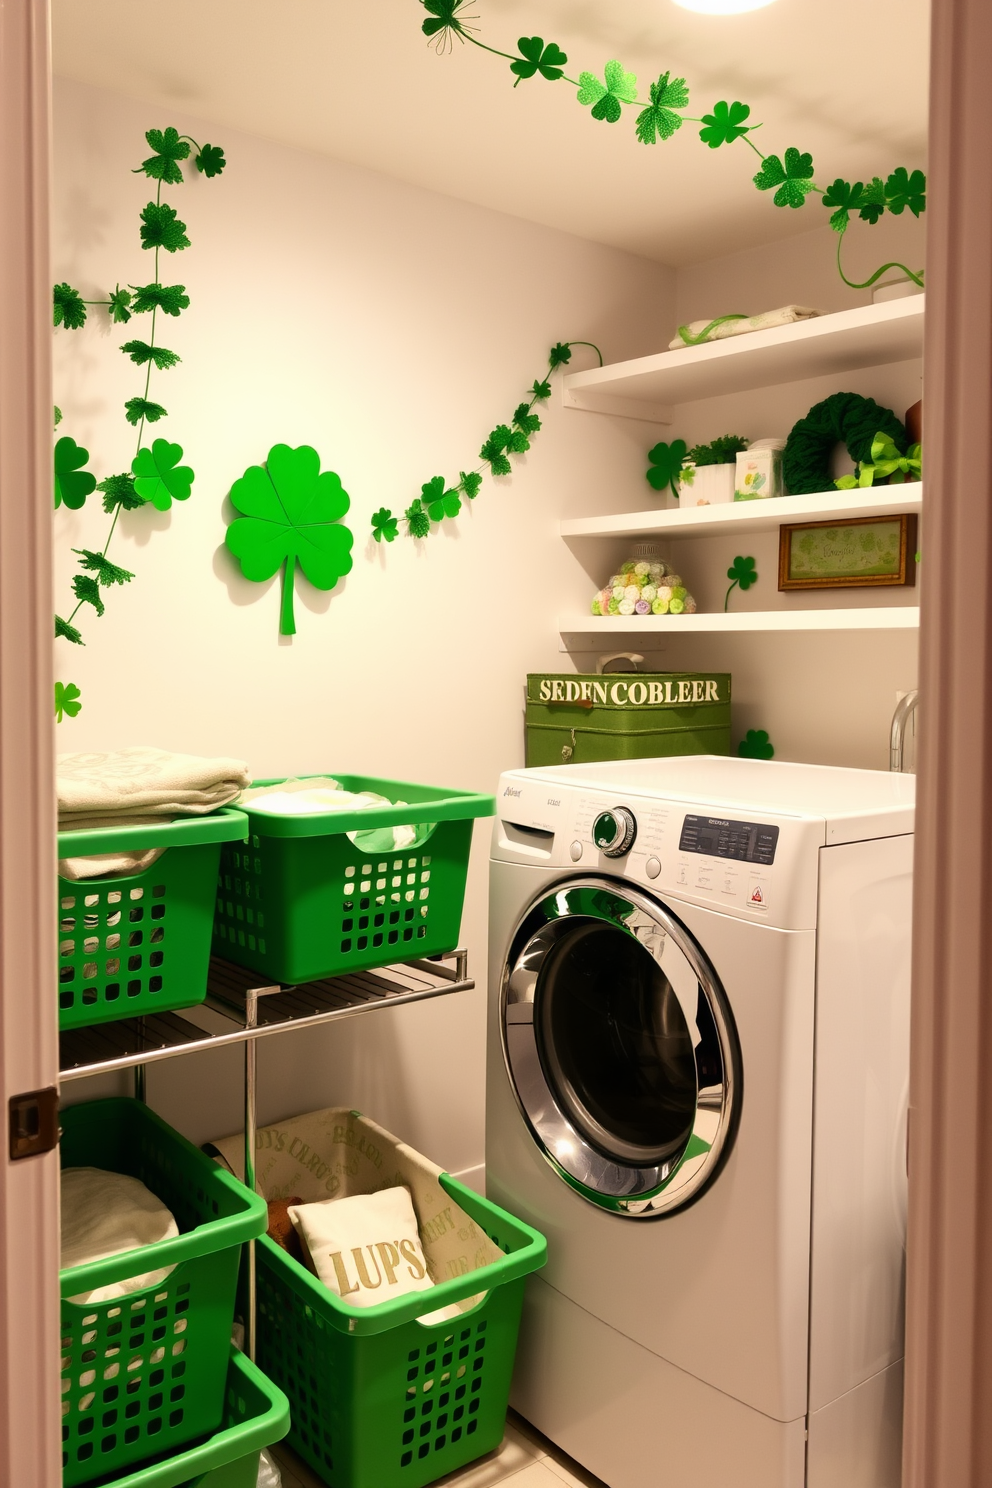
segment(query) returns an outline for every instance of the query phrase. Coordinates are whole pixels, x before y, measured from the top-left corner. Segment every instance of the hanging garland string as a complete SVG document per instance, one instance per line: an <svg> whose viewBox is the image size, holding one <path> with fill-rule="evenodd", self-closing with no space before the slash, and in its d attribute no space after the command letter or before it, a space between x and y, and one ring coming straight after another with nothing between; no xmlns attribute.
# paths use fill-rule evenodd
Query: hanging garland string
<svg viewBox="0 0 992 1488"><path fill-rule="evenodd" d="M138 430L130 470L105 477L100 483L85 467L90 455L68 435L57 440L54 456L55 504L79 509L94 488L102 493L104 511L112 520L101 550L75 549L81 571L71 579L75 604L67 618L55 616L55 637L83 646L82 631L73 623L84 605L90 605L99 618L105 613L104 590L131 582L135 574L111 562L107 555L122 510L132 510L149 503L161 511L189 497L195 472L181 463L183 447L157 437L149 448L143 444L146 427L168 416L166 407L150 399L152 371L168 371L180 363L179 355L156 342L159 312L176 318L191 304L183 284L163 285L160 278L160 252L175 253L190 247L185 224L162 198L162 185L180 185L184 179L180 163L192 153L196 171L210 178L223 172L226 162L222 148L209 144L203 145L171 128L146 131L146 141L153 153L133 171L157 182L155 198L140 211L142 249L154 251L153 282L121 288L119 282L105 299L87 300L65 281L53 286L53 324L74 332L85 326L91 306L106 309L112 324L126 324L136 315L151 313L148 340L130 339L119 348L136 366L146 368L142 393L124 402L126 422ZM80 710L78 687L56 683L56 717L75 716ZM61 409L55 408L55 425L62 421Z"/></svg>
<svg viewBox="0 0 992 1488"><path fill-rule="evenodd" d="M551 378L556 371L570 362L573 347L586 346L595 351L601 367L604 359L598 347L586 340L557 344L550 349L546 377L534 381L528 391L531 397L517 406L510 423L497 424L479 451L480 464L470 471L461 471L457 482L449 485L440 474L422 485L420 497L415 498L400 519L385 505L372 515L372 534L376 542L393 542L399 533L401 520L405 522L407 535L416 538L426 538L441 523L458 515L462 507L462 497L473 501L482 487L484 472L494 476L509 476L513 468L509 455L526 453L530 448L532 439L542 426L540 417L534 411L535 406L551 397Z"/></svg>
<svg viewBox="0 0 992 1488"><path fill-rule="evenodd" d="M557 44L536 36L519 38L516 56L480 41L467 10L469 0L419 0L428 14L421 29L438 52L451 51L454 39L509 61L515 86L538 75L550 82L563 81L576 89L578 104L590 108L593 119L611 124L620 121L625 108L636 107L635 134L639 142L647 146L670 140L685 123L700 124L699 137L712 150L741 139L762 161L752 181L759 191L772 191L775 206L801 209L809 195L819 195L823 206L833 211L829 223L838 235L837 264L842 281L853 289L869 288L888 270L897 269L922 287L924 270L914 271L898 261L885 264L862 284L849 280L841 264L842 244L853 214L874 226L886 212L899 217L907 208L917 218L926 210L926 175L900 166L884 180L876 176L869 182L850 182L839 177L825 189L815 184L812 155L790 146L782 155L764 154L750 136L762 125L750 122L751 106L739 101L717 101L710 112L698 117L685 114L690 98L686 79L664 71L649 87L648 99L638 98L637 79L616 60L607 61L602 76L583 70L577 80L563 72L569 58Z"/></svg>

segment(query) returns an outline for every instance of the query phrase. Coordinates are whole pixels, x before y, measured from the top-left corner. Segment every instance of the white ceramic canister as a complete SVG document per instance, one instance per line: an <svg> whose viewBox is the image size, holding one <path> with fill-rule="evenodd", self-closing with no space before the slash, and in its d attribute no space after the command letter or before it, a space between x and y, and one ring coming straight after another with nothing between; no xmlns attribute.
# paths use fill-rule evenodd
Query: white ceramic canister
<svg viewBox="0 0 992 1488"><path fill-rule="evenodd" d="M681 506L701 506L734 502L736 465L732 463L698 466L688 462L683 468L680 484Z"/></svg>
<svg viewBox="0 0 992 1488"><path fill-rule="evenodd" d="M783 452L787 440L776 437L766 437L752 442L746 451L739 452L736 459L734 500L739 501L777 497L785 494L782 472Z"/></svg>

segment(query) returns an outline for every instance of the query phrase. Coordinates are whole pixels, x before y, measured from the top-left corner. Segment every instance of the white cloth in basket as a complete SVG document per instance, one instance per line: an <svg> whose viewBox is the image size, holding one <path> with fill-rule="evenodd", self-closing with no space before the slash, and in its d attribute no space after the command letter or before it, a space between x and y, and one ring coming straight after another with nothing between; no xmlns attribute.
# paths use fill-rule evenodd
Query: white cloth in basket
<svg viewBox="0 0 992 1488"><path fill-rule="evenodd" d="M179 1235L179 1229L173 1214L141 1181L131 1176L95 1168L63 1168L61 1176L61 1268L69 1268L109 1257ZM172 1266L126 1278L67 1299L81 1305L111 1300L159 1285L176 1269Z"/></svg>

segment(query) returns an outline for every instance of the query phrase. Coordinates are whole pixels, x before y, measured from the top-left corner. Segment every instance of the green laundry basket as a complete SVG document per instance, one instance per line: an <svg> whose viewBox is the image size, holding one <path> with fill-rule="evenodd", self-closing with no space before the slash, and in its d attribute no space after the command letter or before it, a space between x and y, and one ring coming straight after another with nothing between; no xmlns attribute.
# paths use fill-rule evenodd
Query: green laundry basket
<svg viewBox="0 0 992 1488"><path fill-rule="evenodd" d="M61 1161L64 1167L98 1167L138 1178L172 1211L181 1232L178 1236L118 1255L61 1271L63 1488L115 1479L135 1464L179 1450L197 1437L216 1432L222 1422L241 1245L267 1228L267 1205L138 1101L117 1098L66 1108L62 1113ZM102 1302L80 1304L69 1300L80 1293L169 1266L175 1267L164 1280L138 1292Z"/></svg>
<svg viewBox="0 0 992 1488"><path fill-rule="evenodd" d="M444 1173L439 1180L447 1194L507 1253L501 1259L434 1288L368 1308L355 1308L338 1298L267 1236L257 1243L258 1362L287 1393L293 1415L289 1443L330 1488L420 1488L496 1448L502 1440L526 1276L544 1265L547 1246L543 1236ZM485 1290L485 1296L472 1310L440 1323L424 1325L416 1317Z"/></svg>
<svg viewBox="0 0 992 1488"><path fill-rule="evenodd" d="M247 818L234 808L223 808L209 815L150 825L65 831L58 835L59 859L164 847L163 855L148 869L131 875L75 880L59 878L58 940L59 952L59 1028L64 1031L108 1021L192 1006L203 1001L206 993L217 869L222 844L247 838Z"/></svg>
<svg viewBox="0 0 992 1488"><path fill-rule="evenodd" d="M355 775L335 775L345 791L367 791L408 804L282 817L247 804L250 837L246 847L229 844L222 851L214 928L214 954L255 970L276 982L299 983L453 950L458 942L474 818L494 815L495 801L491 796ZM414 826L414 842L400 850L393 845L392 827ZM280 784L279 780L263 780L258 785Z"/></svg>
<svg viewBox="0 0 992 1488"><path fill-rule="evenodd" d="M289 1423L289 1405L284 1394L243 1354L232 1348L227 1376L222 1429L205 1441L119 1477L99 1480L109 1488L256 1488L260 1450L285 1436Z"/></svg>

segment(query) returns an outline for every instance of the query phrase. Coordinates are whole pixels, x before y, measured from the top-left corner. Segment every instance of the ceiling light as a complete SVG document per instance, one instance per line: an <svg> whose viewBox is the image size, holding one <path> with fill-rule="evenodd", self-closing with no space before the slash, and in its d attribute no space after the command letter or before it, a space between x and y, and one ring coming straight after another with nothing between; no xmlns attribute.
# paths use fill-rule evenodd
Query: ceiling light
<svg viewBox="0 0 992 1488"><path fill-rule="evenodd" d="M676 4L685 9L700 13L716 15L736 14L755 10L771 4L774 0L675 0Z"/></svg>

